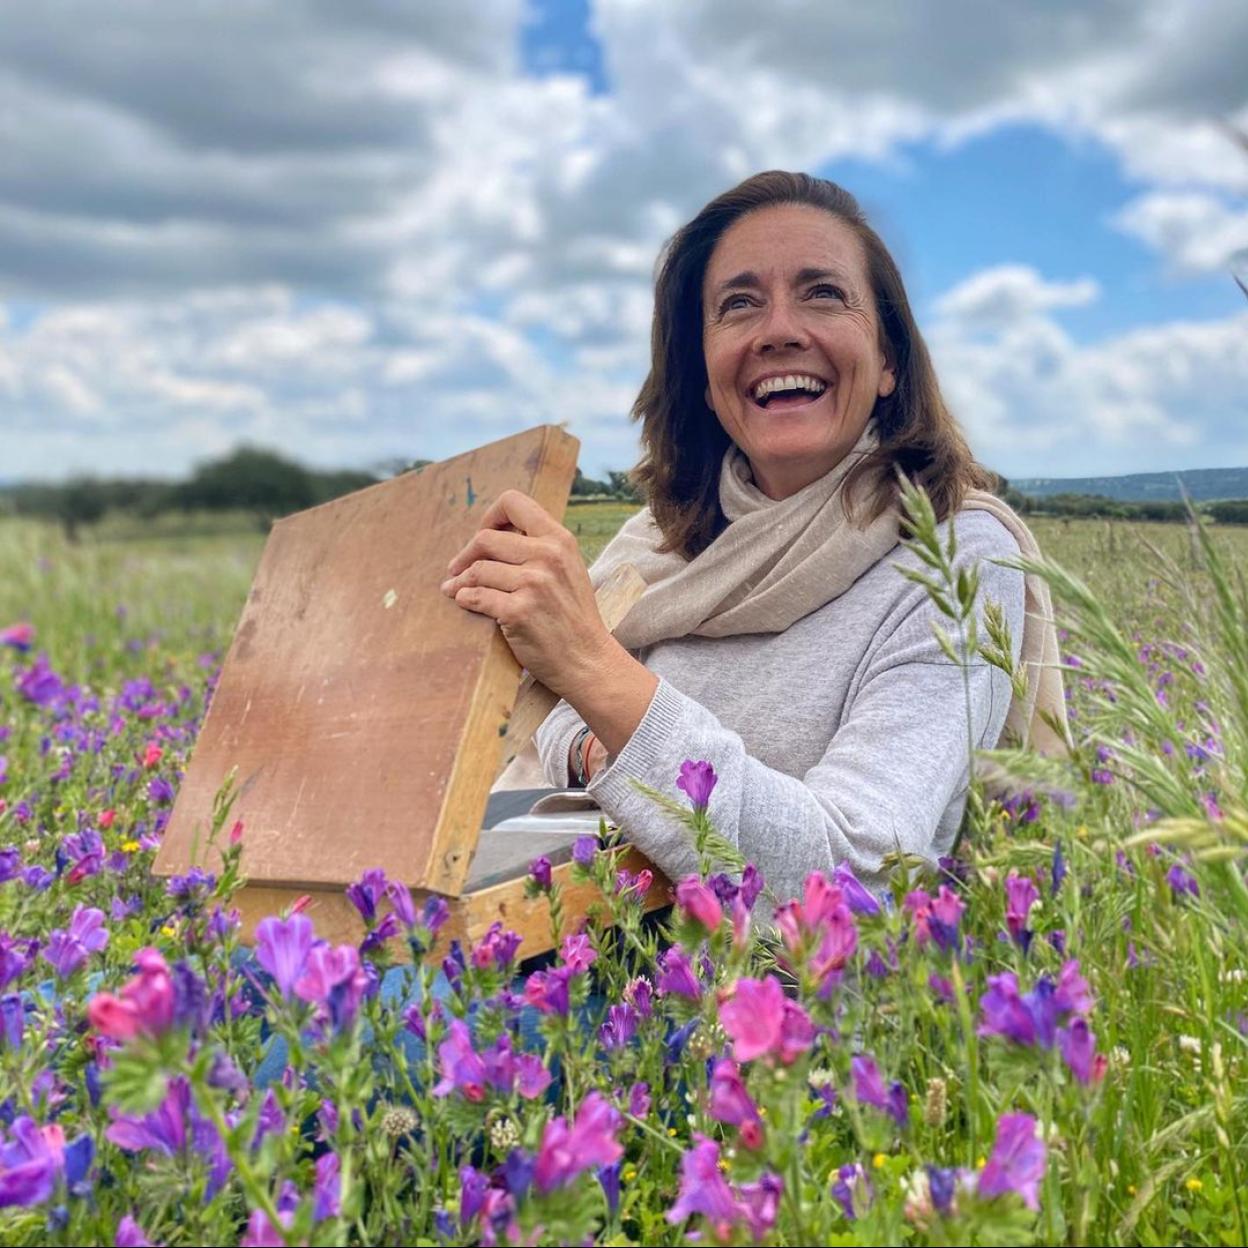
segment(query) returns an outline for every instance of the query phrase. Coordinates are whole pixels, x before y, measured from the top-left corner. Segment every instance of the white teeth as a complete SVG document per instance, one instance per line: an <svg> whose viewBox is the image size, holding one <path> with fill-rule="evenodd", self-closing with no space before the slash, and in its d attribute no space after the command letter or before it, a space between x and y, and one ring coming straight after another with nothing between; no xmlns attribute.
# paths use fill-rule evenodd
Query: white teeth
<svg viewBox="0 0 1248 1248"><path fill-rule="evenodd" d="M827 388L825 383L819 379L810 375L796 374L764 379L755 386L752 393L755 400L760 400L777 391L797 389L804 389L816 395L820 394Z"/></svg>

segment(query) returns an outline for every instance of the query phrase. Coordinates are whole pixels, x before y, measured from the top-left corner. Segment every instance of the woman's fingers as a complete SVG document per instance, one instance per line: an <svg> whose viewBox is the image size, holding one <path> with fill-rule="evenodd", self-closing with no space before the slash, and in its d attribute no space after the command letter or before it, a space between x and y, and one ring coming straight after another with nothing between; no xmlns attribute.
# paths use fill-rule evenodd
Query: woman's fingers
<svg viewBox="0 0 1248 1248"><path fill-rule="evenodd" d="M540 537L548 535L563 528L536 500L518 490L510 489L502 492L486 511L481 523L483 529L503 529L509 524L530 537Z"/></svg>
<svg viewBox="0 0 1248 1248"><path fill-rule="evenodd" d="M518 532L482 528L452 560L448 567L448 575L454 576L474 562L484 560L514 564L521 564L536 554L538 548L533 545L534 540Z"/></svg>
<svg viewBox="0 0 1248 1248"><path fill-rule="evenodd" d="M511 563L488 560L475 560L456 575L448 577L439 588L448 596L454 598L458 590L465 587L483 587L511 593L523 586L532 576L523 566Z"/></svg>

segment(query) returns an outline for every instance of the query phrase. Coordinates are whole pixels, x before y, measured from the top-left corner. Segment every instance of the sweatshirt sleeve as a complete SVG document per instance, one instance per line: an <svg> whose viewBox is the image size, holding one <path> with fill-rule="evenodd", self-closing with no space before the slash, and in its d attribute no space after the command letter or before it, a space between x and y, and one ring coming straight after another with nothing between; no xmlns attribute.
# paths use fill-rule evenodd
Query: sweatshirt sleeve
<svg viewBox="0 0 1248 1248"><path fill-rule="evenodd" d="M975 749L997 744L1012 694L1007 675L979 660L966 673L944 655L932 632L931 622L945 620L917 585L913 605L893 632L870 651L864 677L823 757L801 777L770 768L747 753L741 738L703 706L662 679L647 711L627 745L590 781L589 793L638 848L675 880L698 869L687 831L635 789L634 778L681 800L674 782L685 759L710 761L718 778L708 811L712 825L758 867L777 901L798 896L807 873L848 863L869 887L882 884L881 859L895 849L931 858L938 824L955 796L964 805L968 770L968 724ZM1002 603L1018 652L1023 622L1023 574L981 562L981 596Z"/></svg>
<svg viewBox="0 0 1248 1248"><path fill-rule="evenodd" d="M560 700L540 726L534 738L547 781L556 788L567 788L572 782L568 767L568 754L573 739L584 723L583 719L566 701Z"/></svg>

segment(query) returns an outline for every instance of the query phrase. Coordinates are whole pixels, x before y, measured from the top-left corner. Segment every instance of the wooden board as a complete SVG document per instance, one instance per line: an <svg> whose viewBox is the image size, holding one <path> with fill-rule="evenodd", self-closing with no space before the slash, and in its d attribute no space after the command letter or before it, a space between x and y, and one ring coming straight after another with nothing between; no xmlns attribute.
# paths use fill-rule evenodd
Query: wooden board
<svg viewBox="0 0 1248 1248"><path fill-rule="evenodd" d="M556 516L563 515L580 444L558 428L546 425L277 521L273 527L155 862L157 875L180 874L201 858L214 795L231 769L238 767L238 795L231 816L245 822L243 869L257 898L267 888L305 891L341 889L369 868L378 867L412 887L458 896L464 888L522 673L493 620L465 612L438 591L448 563L474 534L487 507L506 487L523 489Z"/></svg>

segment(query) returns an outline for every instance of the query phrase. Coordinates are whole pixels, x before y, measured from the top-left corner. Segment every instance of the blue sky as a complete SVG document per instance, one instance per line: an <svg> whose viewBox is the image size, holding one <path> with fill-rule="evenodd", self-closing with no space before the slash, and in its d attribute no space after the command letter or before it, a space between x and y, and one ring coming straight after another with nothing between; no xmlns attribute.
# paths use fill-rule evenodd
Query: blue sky
<svg viewBox="0 0 1248 1248"><path fill-rule="evenodd" d="M1248 258L1248 154L1231 135L1248 129L1248 6L1226 0L1056 0L1041 6L922 0L864 9L795 0L765 9L741 0L481 0L472 7L434 0L404 10L375 0L331 10L307 0L261 0L226 17L193 7L171 24L140 0L116 0L113 43L73 36L72 0L51 0L7 14L0 83L14 106L0 123L0 478L63 477L85 471L176 476L244 441L277 447L318 466L375 466L404 457L442 457L542 421L562 421L583 441L582 466L593 475L635 462L638 441L626 415L646 370L652 265L663 241L711 197L759 168L801 168L838 180L856 194L897 258L947 396L979 457L1007 475L1082 475L1248 463L1248 304L1228 275Z"/></svg>

